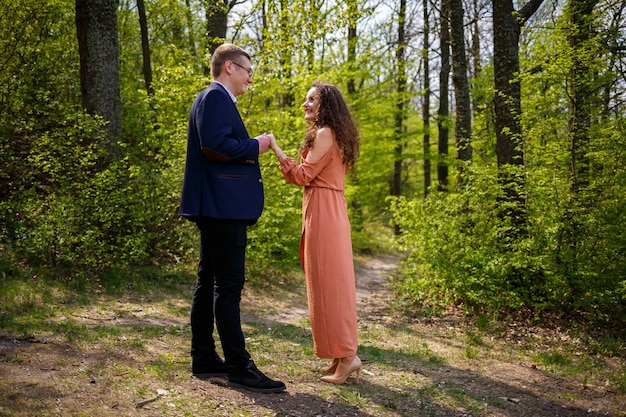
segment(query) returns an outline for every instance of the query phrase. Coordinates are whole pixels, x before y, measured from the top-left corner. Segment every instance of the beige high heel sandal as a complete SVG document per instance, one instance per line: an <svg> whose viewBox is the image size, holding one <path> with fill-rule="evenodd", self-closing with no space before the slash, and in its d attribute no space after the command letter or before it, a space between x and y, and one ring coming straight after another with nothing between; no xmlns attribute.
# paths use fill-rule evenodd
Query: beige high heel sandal
<svg viewBox="0 0 626 417"><path fill-rule="evenodd" d="M360 374L362 366L361 361L359 357L355 355L348 366L342 373L337 373L340 371L341 363L338 364L337 369L334 375L330 376L322 376L321 379L322 381L335 384L343 384L348 378L352 373L356 371L356 383L358 383L360 378Z"/></svg>

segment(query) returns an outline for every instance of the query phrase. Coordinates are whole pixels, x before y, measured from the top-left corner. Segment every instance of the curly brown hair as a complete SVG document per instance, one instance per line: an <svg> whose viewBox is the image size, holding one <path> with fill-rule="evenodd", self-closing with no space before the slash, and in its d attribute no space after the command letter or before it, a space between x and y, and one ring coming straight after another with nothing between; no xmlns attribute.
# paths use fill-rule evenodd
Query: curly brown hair
<svg viewBox="0 0 626 417"><path fill-rule="evenodd" d="M319 107L316 120L307 127L300 150L301 155L304 151L314 148L313 147L317 132L320 128L329 127L335 134L336 141L342 156L343 163L349 165L350 169L354 170L359 154L359 133L350 111L339 89L335 86L322 81L315 81L312 85L318 94L319 98Z"/></svg>

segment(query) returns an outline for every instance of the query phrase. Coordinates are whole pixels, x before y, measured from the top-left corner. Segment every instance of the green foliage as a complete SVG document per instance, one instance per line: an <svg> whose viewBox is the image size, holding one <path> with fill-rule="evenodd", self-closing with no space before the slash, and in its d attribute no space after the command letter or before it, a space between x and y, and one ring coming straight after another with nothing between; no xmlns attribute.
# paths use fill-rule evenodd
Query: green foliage
<svg viewBox="0 0 626 417"><path fill-rule="evenodd" d="M392 199L390 208L394 221L402 231L399 241L400 248L410 254L400 277L394 280L396 291L408 304L452 303L461 305L471 312L484 310L495 311L518 308L528 302L531 294L524 295L515 290L525 282L532 279L532 274L525 268L534 264L533 254L526 251L512 251L506 240L507 225L499 220L497 213L496 196L498 192L494 172L474 172L466 179L463 192L449 194L433 193L426 199Z"/></svg>
<svg viewBox="0 0 626 417"><path fill-rule="evenodd" d="M467 311L495 314L524 307L537 311L550 310L565 313L584 311L594 315L623 319L624 309L624 264L620 260L625 248L622 230L626 227L623 203L620 198L606 199L597 208L581 210L571 199L560 200L546 190L529 201L529 220L526 237L512 241L509 232L514 226L501 216L502 206L497 203L499 190L496 174L473 169L461 192L449 194L432 194L426 199L391 199L391 213L403 232L399 239L400 248L410 254L399 277L394 282L396 292L409 306L452 303L463 306Z"/></svg>
<svg viewBox="0 0 626 417"><path fill-rule="evenodd" d="M392 20L372 19L377 8L360 5L349 13L342 4L326 3L320 8L307 1L295 1L286 8L279 2L237 4L230 13L228 38L253 53L254 82L237 104L251 136L272 131L287 154L296 156L305 127L300 103L313 80L319 78L338 84L348 99L361 131L361 156L354 176L347 178L346 192L356 254L391 249L388 228L389 219L402 230L397 246L410 255L394 282L403 302L436 311L451 302L490 316L527 306L535 311L583 312L598 317L621 317L626 303L626 234L626 135L618 61L609 47L624 43L618 22L603 15L612 11L598 8L594 34L580 51L569 48L567 23L558 20L545 30L527 26L521 58L522 115L525 169L509 172L496 168L493 110L493 65L485 66L473 82L476 113L473 122L474 161L460 175L453 158L432 158L434 190L436 161L450 166L450 193L434 192L422 200L423 188L421 97L419 54L407 50L409 85L406 132L398 136L394 129L394 93L395 55ZM142 47L135 2L122 0L118 5L123 133L118 143L121 154L107 166L103 122L82 112L73 2L32 0L18 6L4 0L0 26L0 146L3 164L0 173L0 258L8 263L98 268L195 261L199 235L192 224L177 217L185 157L188 109L198 92L208 84L205 4L157 0L146 4L150 41L153 95L148 95L143 77ZM284 271L299 267L302 189L286 183L271 152L260 157L266 195L264 214L249 232L249 267L253 281L267 271ZM589 69L589 83L598 104L591 110L586 155L591 165L589 180L583 189L573 190L570 84L573 64L582 61ZM526 204L522 208L504 199L498 181L508 174L519 178ZM404 198L388 199L397 144L404 148L401 158ZM345 26L356 19L359 26L355 66L346 59ZM518 208L529 216L522 226L508 217ZM431 155L436 155L436 130L431 122ZM454 119L446 121L453 133ZM357 89L348 95L349 83Z"/></svg>

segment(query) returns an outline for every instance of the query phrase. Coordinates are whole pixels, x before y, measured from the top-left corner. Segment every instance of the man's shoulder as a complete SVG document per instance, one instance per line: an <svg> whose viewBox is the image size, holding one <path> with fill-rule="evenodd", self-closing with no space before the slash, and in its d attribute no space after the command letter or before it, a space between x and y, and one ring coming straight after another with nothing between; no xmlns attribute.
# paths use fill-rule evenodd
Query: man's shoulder
<svg viewBox="0 0 626 417"><path fill-rule="evenodd" d="M219 92L226 95L228 94L226 88L221 83L214 81L207 86L206 90L211 92L214 91Z"/></svg>
<svg viewBox="0 0 626 417"><path fill-rule="evenodd" d="M226 91L220 84L215 82L211 82L204 90L205 95L206 94L211 93L220 93L226 95L228 95Z"/></svg>
<svg viewBox="0 0 626 417"><path fill-rule="evenodd" d="M205 89L200 92L198 96L196 101L201 101L205 103L208 101L216 101L216 100L220 102L229 98L227 93L218 83L214 83L209 84Z"/></svg>

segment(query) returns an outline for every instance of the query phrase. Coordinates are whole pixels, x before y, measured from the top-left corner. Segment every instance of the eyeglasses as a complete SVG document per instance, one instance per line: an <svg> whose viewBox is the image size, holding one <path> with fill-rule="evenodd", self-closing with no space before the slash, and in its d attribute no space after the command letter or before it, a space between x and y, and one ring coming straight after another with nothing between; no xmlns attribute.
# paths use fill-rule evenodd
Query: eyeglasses
<svg viewBox="0 0 626 417"><path fill-rule="evenodd" d="M247 68L240 64L236 62L232 61L230 61L234 64L247 72L249 76L252 76L253 70L252 68Z"/></svg>

